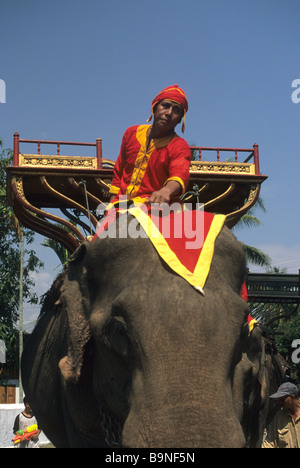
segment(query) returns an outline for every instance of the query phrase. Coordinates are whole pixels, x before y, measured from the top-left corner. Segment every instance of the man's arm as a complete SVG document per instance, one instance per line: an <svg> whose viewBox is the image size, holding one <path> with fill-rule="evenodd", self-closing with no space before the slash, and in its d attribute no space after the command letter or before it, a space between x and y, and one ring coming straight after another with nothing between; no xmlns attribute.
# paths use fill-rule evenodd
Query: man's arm
<svg viewBox="0 0 300 468"><path fill-rule="evenodd" d="M159 190L152 193L150 197L147 201L146 203L150 204L151 203L160 203L158 204L166 203L170 203L171 199L181 194L182 190L180 183L174 180L169 180L164 186L164 187Z"/></svg>
<svg viewBox="0 0 300 468"><path fill-rule="evenodd" d="M19 430L19 415L17 415L14 421L13 429L13 433L16 435L18 430Z"/></svg>
<svg viewBox="0 0 300 468"><path fill-rule="evenodd" d="M190 177L190 173L189 170L191 162L191 151L189 146L185 140L181 138L176 138L171 142L170 155L171 153L171 158L169 166L169 173L168 178L163 188L158 191L153 193L150 198L150 203L156 202L161 203L165 202L169 203L172 198L184 194L187 189Z"/></svg>
<svg viewBox="0 0 300 468"><path fill-rule="evenodd" d="M269 429L267 433L267 435L262 445L262 448L278 448L277 437L277 430L275 420L273 420Z"/></svg>

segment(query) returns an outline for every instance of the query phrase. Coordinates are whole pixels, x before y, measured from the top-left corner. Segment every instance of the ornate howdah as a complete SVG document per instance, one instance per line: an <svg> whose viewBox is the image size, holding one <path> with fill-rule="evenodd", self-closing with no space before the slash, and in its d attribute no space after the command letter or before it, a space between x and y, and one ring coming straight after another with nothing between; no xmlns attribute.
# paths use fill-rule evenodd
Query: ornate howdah
<svg viewBox="0 0 300 468"><path fill-rule="evenodd" d="M115 161L102 158L102 141L99 137L95 143L88 143L61 141L31 140L20 139L18 133L14 133L14 152L13 165L7 168L7 200L9 205L13 206L16 215L22 224L38 233L58 241L72 253L87 237L94 235L100 218L97 213L97 206L109 202L109 192ZM260 173L258 145L254 144L252 148L191 147L193 159L190 168L190 183L183 200L191 205L202 204L205 211L226 215L226 223L231 229L239 220L255 203L259 195L261 184L268 177ZM61 155L61 146L72 146L72 153L75 146L85 153L90 146L95 152L95 156L87 155L80 156L68 155ZM21 144L31 144L37 147L36 153L24 153L20 151ZM42 146L56 145L56 155L41 153ZM246 159L242 158L243 152Z"/></svg>

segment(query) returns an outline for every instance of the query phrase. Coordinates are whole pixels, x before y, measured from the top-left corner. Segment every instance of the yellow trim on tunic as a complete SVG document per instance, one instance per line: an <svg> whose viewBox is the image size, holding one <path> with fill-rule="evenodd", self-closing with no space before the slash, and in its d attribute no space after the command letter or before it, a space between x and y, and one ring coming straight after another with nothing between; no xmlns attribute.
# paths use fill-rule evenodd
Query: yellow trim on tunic
<svg viewBox="0 0 300 468"><path fill-rule="evenodd" d="M168 178L164 184L165 186L168 182L169 181L174 180L178 182L180 185L182 189L182 193L184 193L186 189L185 188L184 182L183 182L181 178L174 176L169 178Z"/></svg>
<svg viewBox="0 0 300 468"><path fill-rule="evenodd" d="M120 187L115 186L111 186L109 192L109 193L114 194L118 194L120 190Z"/></svg>
<svg viewBox="0 0 300 468"><path fill-rule="evenodd" d="M136 133L136 137L139 142L141 146L136 158L133 173L132 173L130 182L126 189L126 193L129 198L133 198L137 193L139 189L144 175L148 166L149 160L151 155L155 148L152 142L151 142L147 151L147 132L150 125L143 125L138 127Z"/></svg>
<svg viewBox="0 0 300 468"><path fill-rule="evenodd" d="M127 196L131 199L135 197L140 188L143 178L148 166L150 158L154 150L162 148L168 145L171 140L178 135L175 133L166 137L157 139L151 139L147 149L147 135L148 129L152 126L148 125L140 125L137 129L136 133L136 137L141 146L136 158L134 168L129 185L127 186L126 191Z"/></svg>

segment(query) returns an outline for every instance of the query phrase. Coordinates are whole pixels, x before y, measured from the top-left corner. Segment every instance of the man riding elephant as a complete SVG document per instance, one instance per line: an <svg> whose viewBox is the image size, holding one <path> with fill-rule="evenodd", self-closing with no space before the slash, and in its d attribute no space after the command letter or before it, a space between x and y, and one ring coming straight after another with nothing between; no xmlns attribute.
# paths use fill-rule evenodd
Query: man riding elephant
<svg viewBox="0 0 300 468"><path fill-rule="evenodd" d="M116 203L121 195L130 199L138 197L149 203L169 203L174 197L182 195L186 190L189 180L189 170L191 159L191 151L186 141L175 133L174 128L182 121L182 131L184 131L185 123L185 115L188 109L188 102L184 91L176 85L172 85L162 90L152 101L150 121L154 115L153 125L136 125L127 129L123 137L120 152L114 168L114 174L110 190L112 203Z"/></svg>
<svg viewBox="0 0 300 468"><path fill-rule="evenodd" d="M134 237L122 235L139 215L134 211L127 216L119 215L107 228L117 234L113 236L98 232L93 241L83 243L71 257L65 271L53 286L45 302L39 321L25 347L22 360L22 378L25 391L46 435L58 447L126 447L130 448L243 447L246 439L236 409L243 405L243 391L234 392L235 369L241 361L248 335L248 306L240 295L246 269L243 247L224 224L225 216L208 213L205 225L207 235L199 251L190 249L189 266L180 264L185 252L184 248L178 248L176 261L169 262L149 237ZM188 103L184 92L175 84L163 90L153 99L150 120L154 114L154 124L130 127L124 135L111 186L112 205L119 203L120 198L155 204L170 203L185 192L188 184L191 156L188 144L173 131L181 120L184 126ZM174 253L166 244L159 242L167 252ZM205 295L200 293L205 284Z"/></svg>

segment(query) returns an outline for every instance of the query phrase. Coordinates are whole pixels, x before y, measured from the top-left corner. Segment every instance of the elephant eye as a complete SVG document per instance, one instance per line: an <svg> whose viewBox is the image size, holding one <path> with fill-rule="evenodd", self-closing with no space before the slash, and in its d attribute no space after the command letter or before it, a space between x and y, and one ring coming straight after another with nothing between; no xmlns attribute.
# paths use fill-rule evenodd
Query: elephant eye
<svg viewBox="0 0 300 468"><path fill-rule="evenodd" d="M128 336L126 323L123 317L119 316L113 316L107 324L105 330L104 337L105 344L117 354L124 359L128 359L129 349L129 345L130 341Z"/></svg>

